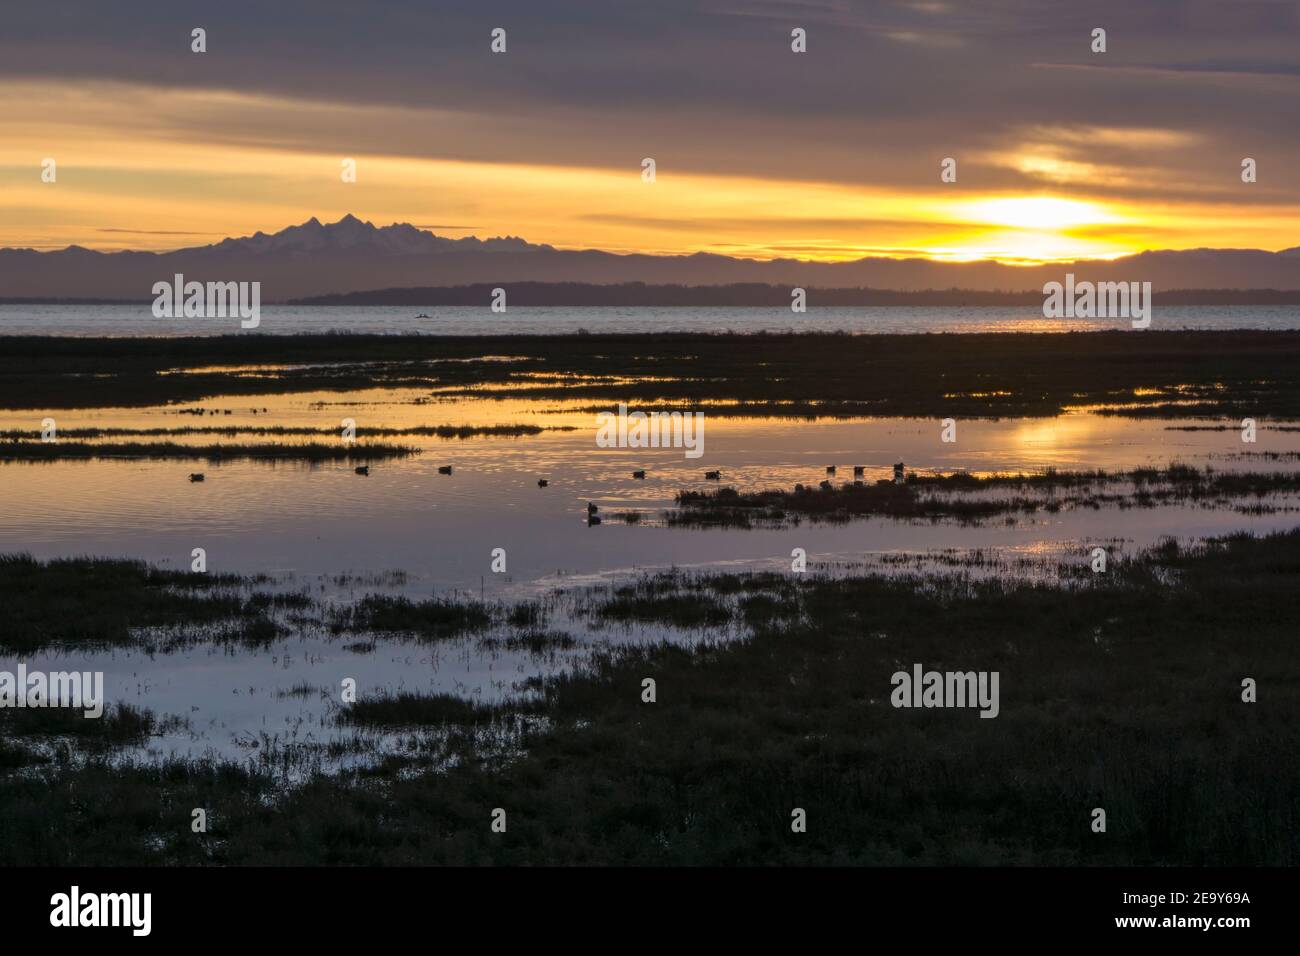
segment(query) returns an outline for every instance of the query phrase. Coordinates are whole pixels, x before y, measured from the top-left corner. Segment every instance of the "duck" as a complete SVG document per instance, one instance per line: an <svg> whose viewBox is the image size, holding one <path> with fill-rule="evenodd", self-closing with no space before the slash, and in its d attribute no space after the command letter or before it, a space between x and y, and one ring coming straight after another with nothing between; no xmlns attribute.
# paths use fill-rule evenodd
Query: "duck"
<svg viewBox="0 0 1300 956"><path fill-rule="evenodd" d="M453 470L451 465L446 465L442 466L439 466L438 470L439 474L447 475L451 475Z"/></svg>
<svg viewBox="0 0 1300 956"><path fill-rule="evenodd" d="M720 471L706 471L705 476L705 480L720 480Z"/></svg>
<svg viewBox="0 0 1300 956"><path fill-rule="evenodd" d="M587 511L588 515L593 515L597 514L598 510L598 506L593 503L589 502L587 506Z"/></svg>
<svg viewBox="0 0 1300 956"><path fill-rule="evenodd" d="M855 477L862 476L865 470L865 466L853 466L853 473Z"/></svg>
<svg viewBox="0 0 1300 956"><path fill-rule="evenodd" d="M547 479L542 478L537 481L537 487L542 488L548 487L549 483Z"/></svg>
<svg viewBox="0 0 1300 956"><path fill-rule="evenodd" d="M189 482L201 482L205 480L205 477L203 473L191 473L189 476Z"/></svg>
<svg viewBox="0 0 1300 956"><path fill-rule="evenodd" d="M632 477L635 479L645 479L646 475L646 470L637 470L632 472Z"/></svg>
<svg viewBox="0 0 1300 956"><path fill-rule="evenodd" d="M828 480L823 480L820 484L820 488L825 491L831 491L833 488L832 483Z"/></svg>
<svg viewBox="0 0 1300 956"><path fill-rule="evenodd" d="M836 473L836 465L826 466L826 474L834 476Z"/></svg>
<svg viewBox="0 0 1300 956"><path fill-rule="evenodd" d="M357 475L369 476L370 471L369 466L357 466L354 470Z"/></svg>

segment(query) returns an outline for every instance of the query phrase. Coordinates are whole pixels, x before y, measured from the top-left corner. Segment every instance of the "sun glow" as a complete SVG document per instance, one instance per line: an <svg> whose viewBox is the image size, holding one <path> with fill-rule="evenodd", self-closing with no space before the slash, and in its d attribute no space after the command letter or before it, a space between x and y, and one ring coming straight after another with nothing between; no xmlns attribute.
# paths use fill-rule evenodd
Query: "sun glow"
<svg viewBox="0 0 1300 956"><path fill-rule="evenodd" d="M665 164L654 184L643 183L639 164L591 167L524 161L518 151L500 147L497 158L439 156L436 139L357 156L361 177L353 186L340 184L338 154L325 148L342 128L378 145L387 130L457 130L461 140L490 142L495 126L442 111L297 100L208 90L166 90L110 84L84 87L11 80L0 82L0 245L54 250L74 243L97 249L170 249L283 228L315 216L330 222L348 212L381 225L407 221L451 237L512 235L564 249L597 248L616 253L677 254L710 253L761 259L789 258L831 262L878 256L958 261L994 259L1011 265L1112 258L1154 248L1193 248L1212 235L1221 245L1283 249L1293 245L1300 205L1273 205L1268 220L1236 213L1236 207L1165 199L1088 195L1085 187L1114 184L1116 173L1108 166L1072 168L1070 194L1017 194L1012 187L974 193L939 183L900 185L866 175L858 182L774 178ZM41 181L38 159L58 157L58 185Z"/></svg>
<svg viewBox="0 0 1300 956"><path fill-rule="evenodd" d="M1112 225L1123 223L1124 218L1108 211L1096 203L1080 200L1049 197L1015 197L974 200L962 206L961 215L972 221L998 226L1050 232L1066 230L1083 226Z"/></svg>

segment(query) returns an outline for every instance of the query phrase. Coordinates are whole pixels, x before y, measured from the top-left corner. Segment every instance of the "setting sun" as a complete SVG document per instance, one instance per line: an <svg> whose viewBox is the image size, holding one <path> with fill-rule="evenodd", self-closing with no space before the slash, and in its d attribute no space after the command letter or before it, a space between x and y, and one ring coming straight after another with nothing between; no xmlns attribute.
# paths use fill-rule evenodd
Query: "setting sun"
<svg viewBox="0 0 1300 956"><path fill-rule="evenodd" d="M1063 230L1075 227L1118 223L1123 221L1121 217L1108 212L1096 203L1078 200L1049 197L1016 197L979 200L963 205L963 215L975 221L995 225L1044 231Z"/></svg>

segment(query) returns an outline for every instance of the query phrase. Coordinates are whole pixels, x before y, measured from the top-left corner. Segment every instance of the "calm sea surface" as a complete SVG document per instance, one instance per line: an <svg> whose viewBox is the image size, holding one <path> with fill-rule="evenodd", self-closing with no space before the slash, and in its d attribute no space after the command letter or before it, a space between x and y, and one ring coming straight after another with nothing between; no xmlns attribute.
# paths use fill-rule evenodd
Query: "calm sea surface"
<svg viewBox="0 0 1300 956"><path fill-rule="evenodd" d="M1131 328L1128 319L1043 319L1040 308L996 306L963 308L911 307L812 308L798 315L785 308L635 308L509 307L505 313L494 313L487 307L301 307L263 306L260 327L244 334L277 334L333 332L400 334L522 334L593 332L836 331L875 333L1074 331ZM124 306L30 306L0 305L0 335L138 336L218 335L241 331L237 319L157 319L146 304ZM1300 329L1300 306L1154 307L1151 329Z"/></svg>

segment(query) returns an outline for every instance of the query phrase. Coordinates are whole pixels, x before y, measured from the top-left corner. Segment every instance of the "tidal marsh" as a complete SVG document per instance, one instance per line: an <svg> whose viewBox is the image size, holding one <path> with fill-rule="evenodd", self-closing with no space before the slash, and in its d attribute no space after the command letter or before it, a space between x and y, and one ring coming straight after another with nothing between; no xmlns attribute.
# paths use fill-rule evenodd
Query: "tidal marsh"
<svg viewBox="0 0 1300 956"><path fill-rule="evenodd" d="M53 863L374 864L461 863L1122 863L1297 863L1296 601L1297 533L1285 516L1300 476L1253 468L1252 461L1293 459L1300 333L1154 333L997 336L621 335L510 337L270 336L167 340L5 340L0 359L5 449L35 447L42 415L59 419L59 446L87 453L37 467L0 463L0 528L32 554L0 559L0 653L107 670L119 722L79 734L29 716L0 725L0 861ZM618 402L709 411L707 464L668 450L595 448L589 414ZM889 707L890 673L913 663L1001 672L1005 698L997 720ZM411 447L355 479L348 458L292 461L293 450L327 443L346 414L367 439L407 436ZM96 457L146 438L187 458L214 448L275 447L288 458L214 458L208 483L192 487L167 459ZM864 485L812 490L830 465L865 468ZM1258 451L1242 452L1236 421L1260 418ZM1086 812L1107 806L1114 839L1094 839ZM489 833L486 813L501 805L511 814L504 840ZM913 464L907 485L876 484L899 459ZM212 807L210 833L190 832L188 809ZM195 546L207 548L212 573L183 572ZM939 421L960 419L960 441L940 443ZM789 832L794 806L809 811L809 833ZM1259 680L1259 704L1241 702L1242 678ZM137 555L151 562L65 557L94 552ZM1094 546L1111 555L1104 574L1089 566ZM219 421L175 427L178 415ZM607 520L587 523L588 501ZM719 470L730 488L701 479Z"/></svg>
<svg viewBox="0 0 1300 956"><path fill-rule="evenodd" d="M881 516L903 520L952 520L969 524L1042 511L1055 513L1064 509L1145 508L1174 504L1205 503L1215 507L1264 508L1263 497L1293 496L1300 491L1300 473L1219 471L1172 463L1164 468L1139 468L1121 472L1048 470L1033 474L997 474L978 476L963 471L949 474L909 474L904 484L886 480L816 487L797 485L794 489L745 492L727 486L714 491L681 491L676 498L679 508L665 515L669 526L752 528L797 523L802 517L825 522L844 522L856 517ZM1004 490L1029 493L998 497L982 493Z"/></svg>
<svg viewBox="0 0 1300 956"><path fill-rule="evenodd" d="M1300 728L1300 664L1292 650L1300 612L1300 531L1261 537L1238 535L1189 547L1169 540L1067 588L1003 579L898 575L663 575L621 596L765 598L761 612L748 615L743 639L692 648L666 643L596 649L584 663L534 683L526 710L539 719L495 736L444 732L449 722L482 722L490 714L471 702L382 694L355 712L360 722L443 729L411 752L285 788L279 762L310 759L309 751L281 748L271 760L128 763L95 757L71 767L36 764L0 772L0 861L89 864L427 864L432 863L1293 865L1300 860ZM900 711L889 707L890 673L911 662L1001 672L1004 698L996 721L957 711ZM214 808L209 834L195 836L187 826L193 805ZM1103 839L1088 829L1090 808L1107 807L1111 827ZM506 837L489 831L488 812L501 805L511 814ZM789 831L790 808L804 807L811 825L804 835ZM1260 684L1259 703L1243 703L1241 683L1247 676ZM657 702L643 703L642 680L656 679Z"/></svg>
<svg viewBox="0 0 1300 956"><path fill-rule="evenodd" d="M161 339L0 337L0 407L17 409L156 405L230 396L411 388L450 398L478 396L540 400L572 399L603 403L686 404L715 416L842 417L867 415L985 417L1058 415L1070 407L1100 407L1105 414L1170 418L1244 417L1300 418L1300 332L1239 330L997 334L857 335L838 333L685 334L681 333L500 336L267 335ZM241 369L248 365L273 366L266 374L248 375Z"/></svg>
<svg viewBox="0 0 1300 956"><path fill-rule="evenodd" d="M200 574L162 570L136 560L81 558L40 561L27 554L0 555L0 598L6 610L0 617L0 652L17 655L52 648L85 650L138 645L225 626L227 638L256 640L279 630L270 616L275 610L300 609L306 602L301 595L257 591L258 579L226 574Z"/></svg>
<svg viewBox="0 0 1300 956"><path fill-rule="evenodd" d="M190 445L168 442L95 443L63 441L8 441L0 444L0 460L35 462L79 459L203 460L209 462L250 460L323 462L328 461L363 461L407 457L420 453L418 449L407 446L372 443L359 444L279 443Z"/></svg>

